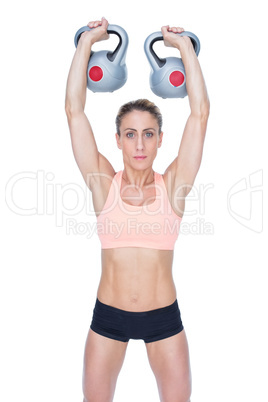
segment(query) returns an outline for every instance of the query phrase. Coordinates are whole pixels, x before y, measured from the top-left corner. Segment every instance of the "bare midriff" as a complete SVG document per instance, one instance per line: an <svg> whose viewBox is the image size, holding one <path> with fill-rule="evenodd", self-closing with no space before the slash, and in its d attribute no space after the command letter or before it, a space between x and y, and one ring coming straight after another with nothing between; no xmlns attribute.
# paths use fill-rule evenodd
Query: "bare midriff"
<svg viewBox="0 0 268 402"><path fill-rule="evenodd" d="M102 273L97 296L102 303L127 311L148 311L167 306L173 303L176 298L176 291L172 275L173 250L158 250L145 248L125 247L127 248L106 249L102 250Z"/></svg>

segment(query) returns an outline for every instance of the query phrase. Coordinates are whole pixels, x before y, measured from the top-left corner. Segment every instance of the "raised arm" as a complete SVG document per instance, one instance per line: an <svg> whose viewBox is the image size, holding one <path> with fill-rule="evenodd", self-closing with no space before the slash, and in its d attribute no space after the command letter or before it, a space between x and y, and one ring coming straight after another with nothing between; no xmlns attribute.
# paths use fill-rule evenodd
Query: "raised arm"
<svg viewBox="0 0 268 402"><path fill-rule="evenodd" d="M65 108L71 136L72 146L75 158L79 168L86 182L91 190L100 172L110 176L114 176L114 171L111 165L105 157L99 153L91 126L84 112L87 89L87 67L91 52L91 47L95 42L107 39L109 36L107 33L108 21L104 19L89 23L89 27L94 29L85 32L81 35L71 66L67 82ZM91 175L91 173L97 173L97 175Z"/></svg>
<svg viewBox="0 0 268 402"><path fill-rule="evenodd" d="M165 45L177 48L180 52L186 73L186 85L191 111L184 130L178 154L176 158L166 171L165 175L171 174L172 180L172 197L177 192L182 198L187 196L191 189L200 166L202 155L204 142L209 114L209 100L204 79L202 73L198 59L196 55L190 39L186 36L182 37L176 34L184 30L180 28L175 28L163 27L162 30ZM184 203L183 201L179 208L181 213L183 212Z"/></svg>

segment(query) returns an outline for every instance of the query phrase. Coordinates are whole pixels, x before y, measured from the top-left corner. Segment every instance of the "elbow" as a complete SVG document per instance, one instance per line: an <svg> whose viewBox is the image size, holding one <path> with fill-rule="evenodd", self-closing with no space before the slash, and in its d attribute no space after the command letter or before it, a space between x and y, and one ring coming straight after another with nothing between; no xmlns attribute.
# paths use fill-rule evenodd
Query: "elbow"
<svg viewBox="0 0 268 402"><path fill-rule="evenodd" d="M74 113L73 114L73 109L70 104L66 102L65 105L65 113L67 117L67 118L69 121L72 117Z"/></svg>
<svg viewBox="0 0 268 402"><path fill-rule="evenodd" d="M68 119L69 119L69 118L71 114L71 109L70 105L65 102L65 113Z"/></svg>
<svg viewBox="0 0 268 402"><path fill-rule="evenodd" d="M205 122L205 124L208 120L210 112L210 103L208 98L206 101L202 102L202 104L200 104L197 110L192 111L192 114L196 116L201 122Z"/></svg>
<svg viewBox="0 0 268 402"><path fill-rule="evenodd" d="M65 105L65 112L68 120L70 120L74 117L76 116L84 110L76 105L70 102L67 101L69 100L66 100Z"/></svg>
<svg viewBox="0 0 268 402"><path fill-rule="evenodd" d="M200 103L199 110L200 115L202 119L208 119L210 111L210 103L208 95L206 93L206 95Z"/></svg>
<svg viewBox="0 0 268 402"><path fill-rule="evenodd" d="M73 93L73 91L67 89L65 99L65 112L67 116L68 119L75 117L82 112L84 112L85 103L85 99L82 99L84 98Z"/></svg>
<svg viewBox="0 0 268 402"><path fill-rule="evenodd" d="M206 123L209 117L210 111L210 105L209 98L202 107L201 110L201 119L202 121L206 121Z"/></svg>
<svg viewBox="0 0 268 402"><path fill-rule="evenodd" d="M208 96L204 105L204 111L207 116L209 116L210 110L210 102Z"/></svg>
<svg viewBox="0 0 268 402"><path fill-rule="evenodd" d="M65 111L67 118L71 117L73 110L72 101L71 103L70 98L66 92L65 103Z"/></svg>

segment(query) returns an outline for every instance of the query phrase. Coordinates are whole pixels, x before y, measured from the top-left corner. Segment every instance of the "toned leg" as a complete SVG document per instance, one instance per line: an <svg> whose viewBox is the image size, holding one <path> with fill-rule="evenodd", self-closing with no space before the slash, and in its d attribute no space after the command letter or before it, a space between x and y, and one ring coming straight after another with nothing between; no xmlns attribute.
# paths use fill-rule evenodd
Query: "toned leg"
<svg viewBox="0 0 268 402"><path fill-rule="evenodd" d="M184 329L179 334L163 340L146 344L149 361L156 378L161 402L190 402L191 388L191 375L190 366L188 345Z"/></svg>
<svg viewBox="0 0 268 402"><path fill-rule="evenodd" d="M91 330L89 330L85 348L84 362L83 381L84 402L112 402L115 390L117 378L123 363L128 343L122 342L107 338L98 334Z"/></svg>

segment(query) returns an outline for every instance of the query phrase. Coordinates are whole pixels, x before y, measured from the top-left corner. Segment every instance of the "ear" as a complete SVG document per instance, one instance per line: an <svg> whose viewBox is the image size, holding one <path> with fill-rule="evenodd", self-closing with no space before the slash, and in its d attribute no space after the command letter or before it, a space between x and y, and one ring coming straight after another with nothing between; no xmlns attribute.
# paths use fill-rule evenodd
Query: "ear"
<svg viewBox="0 0 268 402"><path fill-rule="evenodd" d="M118 148L121 149L122 149L121 143L121 139L119 135L118 134L117 132L115 135Z"/></svg>
<svg viewBox="0 0 268 402"><path fill-rule="evenodd" d="M162 131L159 135L158 148L160 148L162 144L163 134L163 133Z"/></svg>

